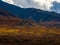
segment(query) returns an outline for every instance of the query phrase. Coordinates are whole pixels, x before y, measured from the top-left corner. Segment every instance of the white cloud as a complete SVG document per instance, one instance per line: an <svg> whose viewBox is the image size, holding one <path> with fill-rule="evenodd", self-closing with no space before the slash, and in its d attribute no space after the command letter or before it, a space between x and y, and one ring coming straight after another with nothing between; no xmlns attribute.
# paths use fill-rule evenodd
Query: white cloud
<svg viewBox="0 0 60 45"><path fill-rule="evenodd" d="M52 3L55 1L58 2L60 2L60 0L2 0L11 4L13 4L19 6L23 8L33 8L31 7L44 10L48 10L48 12L53 5Z"/></svg>
<svg viewBox="0 0 60 45"><path fill-rule="evenodd" d="M10 4L14 4L13 0L1 0Z"/></svg>

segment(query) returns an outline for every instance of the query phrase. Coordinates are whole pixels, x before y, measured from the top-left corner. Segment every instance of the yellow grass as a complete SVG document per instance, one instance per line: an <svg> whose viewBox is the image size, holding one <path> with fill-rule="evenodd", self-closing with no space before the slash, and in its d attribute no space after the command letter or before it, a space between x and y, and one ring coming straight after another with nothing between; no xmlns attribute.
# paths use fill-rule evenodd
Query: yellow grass
<svg viewBox="0 0 60 45"><path fill-rule="evenodd" d="M55 28L51 28L41 27L21 27L16 29L12 28L13 29L7 28L0 28L0 35L35 35L40 36L47 33L60 34L60 31L57 30L60 30L60 29L56 28L55 30Z"/></svg>
<svg viewBox="0 0 60 45"><path fill-rule="evenodd" d="M12 29L0 28L0 35L14 35L18 34L19 30L17 29Z"/></svg>

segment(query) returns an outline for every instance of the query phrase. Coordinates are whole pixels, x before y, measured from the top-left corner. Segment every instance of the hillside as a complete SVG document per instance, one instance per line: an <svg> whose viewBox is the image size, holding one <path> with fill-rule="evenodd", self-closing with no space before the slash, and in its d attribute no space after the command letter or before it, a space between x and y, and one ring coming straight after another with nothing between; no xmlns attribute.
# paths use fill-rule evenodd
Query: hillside
<svg viewBox="0 0 60 45"><path fill-rule="evenodd" d="M60 45L60 14L59 14L55 12L44 11L39 9L29 8L20 8L16 6L3 2L0 0L0 6L1 4L0 9L0 45Z"/></svg>
<svg viewBox="0 0 60 45"><path fill-rule="evenodd" d="M2 45L6 45L4 44L9 45L17 45L15 44L20 45L20 44L23 45L36 45L34 44L39 45L41 44L42 45L46 44L45 45L49 44L48 45L52 44L53 45L59 45L60 41L60 37L59 39L60 33L60 27L59 23L60 25L60 21L54 20L48 21L42 22L44 21L38 22L36 22L30 18L31 19L25 19L19 18L15 16L10 13L0 9L0 44ZM59 17L58 15L55 16ZM52 15L54 16L56 15ZM53 42L50 42L51 41Z"/></svg>

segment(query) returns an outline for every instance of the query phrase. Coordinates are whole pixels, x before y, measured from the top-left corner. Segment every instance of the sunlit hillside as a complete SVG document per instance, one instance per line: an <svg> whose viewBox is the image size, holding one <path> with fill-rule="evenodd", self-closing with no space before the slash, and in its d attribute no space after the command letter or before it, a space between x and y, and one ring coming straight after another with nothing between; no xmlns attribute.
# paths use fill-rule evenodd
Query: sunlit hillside
<svg viewBox="0 0 60 45"><path fill-rule="evenodd" d="M55 43L57 45L57 42L59 45L60 41L60 37L59 39L60 35L60 28L52 27L48 28L43 26L39 26L35 25L37 26L17 26L17 28L9 28L5 27L1 28L0 26L0 38L1 42L0 40L1 43L2 41L3 45L5 44L9 45L7 44L13 45L11 44L16 44L21 45L19 44L26 45L27 42L29 44L27 45L33 44L33 45L37 44L41 45L39 44L44 45L45 43L45 45L49 44L47 45L52 44L54 45ZM50 42L51 41L53 42Z"/></svg>
<svg viewBox="0 0 60 45"><path fill-rule="evenodd" d="M60 34L60 28L52 27L49 28L44 26L39 26L35 25L37 26L17 26L17 28L13 27L15 28L10 27L12 28L8 27L0 27L0 35L21 35L19 34L26 35L33 35L42 36L42 35L51 33L52 34Z"/></svg>

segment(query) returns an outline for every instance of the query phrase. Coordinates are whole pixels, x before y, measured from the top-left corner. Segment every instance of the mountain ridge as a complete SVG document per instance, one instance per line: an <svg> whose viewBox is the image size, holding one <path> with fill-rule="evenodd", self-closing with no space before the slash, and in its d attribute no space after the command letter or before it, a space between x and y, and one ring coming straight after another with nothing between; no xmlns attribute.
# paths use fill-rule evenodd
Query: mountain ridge
<svg viewBox="0 0 60 45"><path fill-rule="evenodd" d="M0 9L7 10L5 11L9 12L15 16L22 19L28 19L29 21L30 18L36 22L40 22L43 21L44 22L53 20L60 21L60 14L59 14L55 12L44 11L39 9L31 8L21 8L11 4L9 4L0 0L0 6L1 4Z"/></svg>

